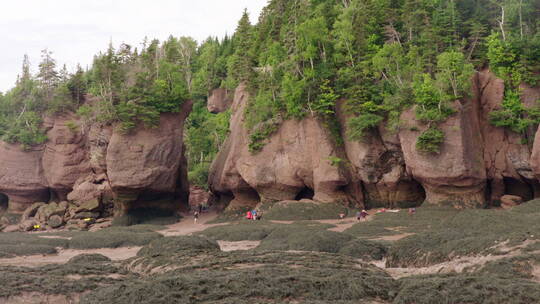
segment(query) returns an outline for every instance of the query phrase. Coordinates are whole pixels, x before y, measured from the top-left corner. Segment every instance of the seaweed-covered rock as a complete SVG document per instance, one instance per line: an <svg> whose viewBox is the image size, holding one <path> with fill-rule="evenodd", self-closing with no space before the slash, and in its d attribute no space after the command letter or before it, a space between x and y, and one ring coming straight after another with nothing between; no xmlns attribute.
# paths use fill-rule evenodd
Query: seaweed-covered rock
<svg viewBox="0 0 540 304"><path fill-rule="evenodd" d="M52 228L58 228L62 226L64 224L63 219L63 218L58 215L53 215L48 219L47 224Z"/></svg>

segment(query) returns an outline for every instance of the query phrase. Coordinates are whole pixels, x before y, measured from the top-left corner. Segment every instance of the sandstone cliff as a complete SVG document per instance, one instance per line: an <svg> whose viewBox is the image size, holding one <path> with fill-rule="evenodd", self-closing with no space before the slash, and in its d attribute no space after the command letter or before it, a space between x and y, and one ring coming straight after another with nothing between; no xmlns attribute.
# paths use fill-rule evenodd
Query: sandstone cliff
<svg viewBox="0 0 540 304"><path fill-rule="evenodd" d="M537 139L532 149L522 140L520 135L489 124L489 113L501 107L505 84L487 70L477 73L473 78L472 91L469 98L457 101L453 105L456 113L439 126L445 132L445 141L439 154L425 154L416 149L416 139L427 126L416 120L413 108L402 113L400 129L396 132L388 131L383 124L360 141L350 140L347 135L347 122L350 117L341 100L335 108L342 129L343 145L337 145L321 122L315 117L309 116L299 121L293 120L279 121L279 128L267 140L261 152L251 153L248 149L249 134L244 127L244 111L250 96L242 84L236 89L231 107L230 135L212 166L209 179L210 189L223 200L232 200L229 207L254 206L260 202L288 200L307 198L322 202L347 202L369 207L380 206L392 207L418 205L425 201L434 204L447 204L459 207L479 207L488 204L498 204L503 195L515 195L527 200L538 196L538 179L540 175L540 144ZM208 108L212 112L227 110L229 94L218 88L209 100ZM523 103L531 107L540 97L540 89L523 86ZM533 137L535 129L530 131L528 136Z"/></svg>
<svg viewBox="0 0 540 304"><path fill-rule="evenodd" d="M179 113L162 114L158 126L154 128L137 127L128 134L123 133L113 126L103 126L96 123L86 127L73 115L66 115L45 119L48 141L43 145L24 151L20 146L0 142L0 194L7 196L9 209L14 212L21 212L35 202L63 201L68 200L79 206L89 201L114 201L116 215L122 215L131 209L143 207L156 207L175 210L182 204L187 204L188 190L186 161L184 156L183 133L184 122L191 110L191 102L186 102Z"/></svg>

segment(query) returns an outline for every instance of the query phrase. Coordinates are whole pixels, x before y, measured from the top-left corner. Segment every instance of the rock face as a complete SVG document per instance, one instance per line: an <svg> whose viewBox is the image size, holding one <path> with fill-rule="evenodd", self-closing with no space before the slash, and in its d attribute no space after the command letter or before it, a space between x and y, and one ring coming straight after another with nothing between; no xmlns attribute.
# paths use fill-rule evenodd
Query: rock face
<svg viewBox="0 0 540 304"><path fill-rule="evenodd" d="M210 188L220 201L231 200L229 208L255 205L260 202L302 199L307 198L322 202L352 202L369 208L377 206L394 207L414 206L424 202L435 204L448 204L457 207L479 207L488 204L498 204L504 195L515 195L527 200L539 196L540 160L540 140L534 141L534 148L525 144L520 135L505 129L493 126L489 121L489 112L501 108L504 94L504 83L487 70L478 73L474 76L470 97L454 102L455 113L438 127L445 132L445 141L438 154L420 152L416 148L417 138L428 126L416 120L414 109L405 110L400 117L401 125L398 131L387 130L383 124L369 133L364 140L355 141L348 138L348 121L351 116L345 108L343 101L337 103L336 112L342 129L343 145L337 145L321 122L315 117L309 116L300 121L276 119L277 130L267 140L262 150L253 153L248 150L249 134L244 125L244 111L250 95L242 84L236 89L231 107L230 135L212 166L209 178ZM209 99L208 109L213 112L222 110L228 95L220 88ZM525 105L532 106L540 97L540 89L522 86L522 98ZM532 138L536 129L528 131L527 137ZM536 133L536 138L540 139L540 133ZM261 125L254 129L268 127Z"/></svg>
<svg viewBox="0 0 540 304"><path fill-rule="evenodd" d="M445 132L445 139L439 154L426 153L418 152L416 148L416 139L427 126L422 126L415 121L414 109L407 110L401 115L401 120L409 124L402 128L399 134L408 171L414 179L422 184L426 192L426 201L436 204L456 204L462 206L481 207L485 202L485 182L486 178L482 155L481 139L476 125L472 117L473 112L466 108L471 103L466 101L464 106L459 102L455 102L454 107L458 111L438 127Z"/></svg>
<svg viewBox="0 0 540 304"><path fill-rule="evenodd" d="M231 93L227 89L223 88L218 88L213 91L208 101L207 106L208 111L212 113L218 113L226 111L231 105L232 101L230 97Z"/></svg>
<svg viewBox="0 0 540 304"><path fill-rule="evenodd" d="M319 121L312 116L300 121L284 121L272 137L259 153L251 153L248 148L248 135L243 125L243 113L249 97L246 88L242 85L236 89L232 108L232 115L230 127L231 134L213 164L209 178L212 191L222 196L227 195L234 197L229 207L254 206L261 200L266 201L272 201L291 200L303 195L311 196L315 199L321 201L344 201L348 198L342 188L348 184L346 173L339 163L332 164L332 157L342 156L343 153L332 141L328 133Z"/></svg>
<svg viewBox="0 0 540 304"><path fill-rule="evenodd" d="M122 134L113 126L102 126L98 124L86 126L73 115L67 115L45 119L48 141L43 145L24 150L21 146L0 142L0 199L8 201L9 210L13 212L22 212L35 202L62 201L68 200L77 206L82 206L114 200L116 213L120 215L133 208L156 207L176 210L182 204L187 204L188 191L187 178L187 167L184 155L183 132L184 121L191 110L192 102L185 102L179 113L161 115L159 125L153 129L138 127L128 134ZM54 221L55 226L59 222L56 217Z"/></svg>
<svg viewBox="0 0 540 304"><path fill-rule="evenodd" d="M0 192L9 197L9 210L16 212L21 212L34 202L39 201L48 201L50 196L47 182L43 173L43 169L41 163L43 152L43 147L38 147L30 150L24 151L17 145L0 142Z"/></svg>
<svg viewBox="0 0 540 304"><path fill-rule="evenodd" d="M532 152L531 147L524 142L522 136L506 129L493 126L489 122L489 112L501 107L504 95L504 82L486 70L477 74L473 82L475 94L475 111L478 118L482 140L483 154L489 191L488 199L492 201L499 201L502 195L506 194L519 195L527 201L538 195L538 181L531 167L535 165L534 161L528 162ZM535 106L536 101L540 99L540 89L523 86L522 91L522 99L524 104L529 107ZM534 136L534 130L528 130L527 137L531 143Z"/></svg>
<svg viewBox="0 0 540 304"><path fill-rule="evenodd" d="M183 190L178 183L182 170L187 170L182 164L182 157L184 153L183 138L183 123L190 111L186 108L192 105L186 105L184 112L173 114L162 114L159 127L153 129L139 128L131 134L113 133L108 145L106 157L107 173L112 190L119 202L122 206L117 205L119 213L124 213L134 205L148 205L150 201L162 200L163 198L174 199L176 194L180 194ZM160 207L165 207L171 204L166 204Z"/></svg>
<svg viewBox="0 0 540 304"><path fill-rule="evenodd" d="M76 181L81 177L90 173L90 168L85 147L86 144L85 139L76 122L76 118L72 116L65 116L54 119L52 128L47 133L48 140L45 146L42 162L43 173L48 185L53 191L57 199L64 200L67 198L67 194L71 191Z"/></svg>

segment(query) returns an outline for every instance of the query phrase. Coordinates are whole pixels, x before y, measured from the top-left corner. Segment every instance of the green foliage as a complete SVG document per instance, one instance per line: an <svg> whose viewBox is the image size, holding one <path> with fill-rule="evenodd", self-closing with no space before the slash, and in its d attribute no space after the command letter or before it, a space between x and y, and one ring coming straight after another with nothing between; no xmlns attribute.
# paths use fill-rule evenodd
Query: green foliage
<svg viewBox="0 0 540 304"><path fill-rule="evenodd" d="M383 120L385 118L377 114L369 113L361 114L359 116L351 118L349 122L349 137L354 140L362 139L365 135L367 130L377 127Z"/></svg>
<svg viewBox="0 0 540 304"><path fill-rule="evenodd" d="M230 111L217 114L213 114L209 113L203 100L198 100L194 102L192 113L186 121L186 130L185 143L187 147L187 156L189 172L188 173L189 183L206 189L208 186L208 172L212 161L222 147L229 132L229 127Z"/></svg>
<svg viewBox="0 0 540 304"><path fill-rule="evenodd" d="M505 127L517 133L525 133L528 127L532 125L540 122L540 118L538 115L538 107L530 108L526 108L521 101L521 91L519 87L521 83L526 82L532 85L536 84L537 80L533 75L528 65L530 63L526 55L526 47L520 42L512 39L506 40L502 39L499 33L492 33L487 40L487 55L491 68L498 77L502 78L505 82L504 98L500 109L489 113L490 122L494 125L500 127Z"/></svg>
<svg viewBox="0 0 540 304"><path fill-rule="evenodd" d="M277 119L273 119L265 122L258 125L256 129L250 134L248 147L249 151L253 153L261 150L264 146L266 140L274 133L278 130L281 122L281 119L278 117Z"/></svg>
<svg viewBox="0 0 540 304"><path fill-rule="evenodd" d="M344 159L334 156L330 156L328 159L328 160L332 166L337 167L341 166L344 162Z"/></svg>
<svg viewBox="0 0 540 304"><path fill-rule="evenodd" d="M430 127L419 136L417 140L416 146L417 150L424 152L431 153L440 153L440 147L444 142L444 134L441 130L434 127Z"/></svg>
<svg viewBox="0 0 540 304"><path fill-rule="evenodd" d="M70 131L70 132L74 133L78 132L78 126L76 122L74 121L67 121L65 125L66 125L66 126Z"/></svg>

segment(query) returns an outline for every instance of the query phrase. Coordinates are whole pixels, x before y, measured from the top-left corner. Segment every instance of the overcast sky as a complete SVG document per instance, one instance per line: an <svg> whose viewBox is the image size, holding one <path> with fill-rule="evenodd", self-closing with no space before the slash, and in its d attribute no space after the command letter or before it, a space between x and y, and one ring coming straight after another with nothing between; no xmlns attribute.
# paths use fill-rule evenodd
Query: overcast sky
<svg viewBox="0 0 540 304"><path fill-rule="evenodd" d="M23 56L28 53L34 73L40 60L40 50L47 48L52 52L60 67L65 63L71 72L78 62L85 66L91 64L93 55L106 48L111 38L115 47L124 42L138 47L145 36L162 40L170 35L179 36L190 36L200 41L211 35L221 37L234 31L244 9L247 8L253 23L257 21L260 12L268 0L4 0L0 12L0 91L5 91L13 86L17 76L20 72Z"/></svg>

